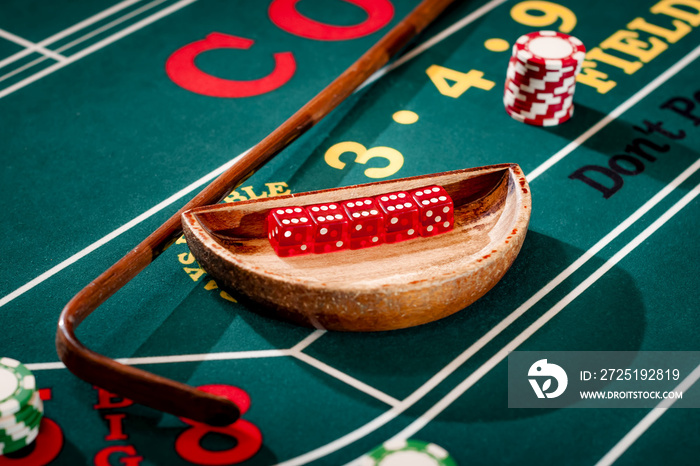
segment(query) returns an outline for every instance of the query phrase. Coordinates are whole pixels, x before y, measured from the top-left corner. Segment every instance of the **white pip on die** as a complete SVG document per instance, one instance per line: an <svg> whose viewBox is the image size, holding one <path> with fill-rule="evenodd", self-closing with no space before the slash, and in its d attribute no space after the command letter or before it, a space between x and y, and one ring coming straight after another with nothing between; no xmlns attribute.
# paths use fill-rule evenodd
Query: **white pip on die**
<svg viewBox="0 0 700 466"><path fill-rule="evenodd" d="M419 220L418 225L420 235L425 237L432 236L452 230L454 226L454 207L452 199L446 191L440 186L433 185L410 191L410 194L417 203L419 210Z"/></svg>

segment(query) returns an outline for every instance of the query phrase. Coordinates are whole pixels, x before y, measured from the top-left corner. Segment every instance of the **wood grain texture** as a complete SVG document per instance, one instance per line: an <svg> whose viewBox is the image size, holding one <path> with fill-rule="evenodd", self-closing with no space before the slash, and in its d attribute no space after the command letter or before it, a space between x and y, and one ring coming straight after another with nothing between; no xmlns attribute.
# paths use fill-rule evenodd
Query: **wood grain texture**
<svg viewBox="0 0 700 466"><path fill-rule="evenodd" d="M164 378L134 367L121 364L84 346L76 336L76 330L83 320L146 267L182 234L180 219L181 214L194 208L219 202L259 168L329 113L370 76L388 62L391 57L436 18L454 0L424 0L405 18L394 27L354 63L316 96L247 153L234 165L216 179L148 237L85 287L65 306L58 321L56 344L58 355L70 371L85 381L142 404L179 416L215 425L227 425L239 418L239 410L231 401L196 389L185 384Z"/></svg>
<svg viewBox="0 0 700 466"><path fill-rule="evenodd" d="M481 297L501 279L519 252L527 231L531 208L529 188L520 168L513 163L280 197L198 208L182 214L183 229L190 249L200 264L217 282L219 286L235 294L241 294L279 317L317 328L344 331L380 331L409 327L437 320L465 308ZM455 206L455 228L447 233L364 249L279 258L268 241L264 220L271 209L290 206L302 206L372 196L399 190L406 191L434 184L443 186L452 198Z"/></svg>

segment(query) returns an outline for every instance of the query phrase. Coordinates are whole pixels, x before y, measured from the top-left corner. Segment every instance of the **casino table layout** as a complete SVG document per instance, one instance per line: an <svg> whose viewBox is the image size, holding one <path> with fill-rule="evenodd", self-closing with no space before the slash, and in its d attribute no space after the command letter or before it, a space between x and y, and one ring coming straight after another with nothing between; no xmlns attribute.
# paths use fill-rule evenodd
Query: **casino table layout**
<svg viewBox="0 0 700 466"><path fill-rule="evenodd" d="M412 438L434 443L450 452L457 464L696 464L700 449L700 413L694 409L509 409L507 403L507 355L514 350L581 351L690 351L699 349L700 165L700 0L461 1L451 6L393 60L322 121L252 175L224 200L234 202L501 163L519 163L532 189L532 216L521 252L502 280L478 302L444 319L409 329L363 333L323 331L266 317L222 289L196 262L182 237L84 322L77 333L87 347L128 364L195 386L221 385L246 411L235 425L217 428L189 423L85 383L63 367L56 353L55 337L58 314L72 296L152 232L215 177L319 92L416 6L417 0L279 0L263 2L227 0L10 0L0 3L0 190L1 196L0 355L20 360L34 372L46 408L41 434L32 447L0 459L0 465L346 464L391 438ZM524 33L548 29L575 35L586 45L587 55L575 89L575 114L569 122L550 127L530 126L511 119L503 109L503 86L512 43ZM689 392L700 390L697 369L684 379Z"/></svg>

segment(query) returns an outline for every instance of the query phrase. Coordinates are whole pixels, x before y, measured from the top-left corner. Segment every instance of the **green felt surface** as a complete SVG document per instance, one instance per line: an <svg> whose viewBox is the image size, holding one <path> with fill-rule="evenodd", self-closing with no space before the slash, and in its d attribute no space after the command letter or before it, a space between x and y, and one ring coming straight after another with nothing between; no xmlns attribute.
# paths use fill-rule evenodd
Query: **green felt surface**
<svg viewBox="0 0 700 466"><path fill-rule="evenodd" d="M346 153L342 170L328 166L323 156L332 145L345 141L399 150L405 162L392 178L515 161L531 176L533 207L530 229L520 255L501 282L473 306L444 320L405 330L366 334L320 333L271 319L227 298L189 256L186 244L179 242L87 319L78 332L86 346L115 358L152 358L134 361L141 368L194 385L225 384L242 388L252 400L243 418L258 427L264 440L260 451L244 464L344 464L404 430L446 448L459 464L594 464L645 416L650 410L508 410L506 361L492 358L570 293L577 295L518 348L524 350L699 350L700 312L697 298L700 208L695 198L632 250L628 245L700 183L697 167L667 192L663 191L699 159L700 125L660 106L675 96L690 99L700 113L698 48L700 32L696 27L634 73L599 64L618 84L605 94L581 83L576 87L574 119L558 127L542 128L520 124L503 112L502 91L509 51L492 53L483 44L490 37L513 43L521 34L544 28L518 24L510 14L517 1L489 2L479 0L451 6L404 54L474 13L478 17L360 91L244 183L230 200L271 193L270 183L285 183L291 193L369 182L365 169L387 165L381 158L360 166ZM45 46L72 61L63 66L35 51L0 67L0 198L3 207L0 282L0 355L18 359L33 369L44 392L46 417L59 425L62 441L53 457L54 464L95 464L107 448L132 446L136 453L115 451L106 464L126 464L141 456L141 464L190 464L178 453L177 442L189 427L177 418L137 405L97 410L98 392L59 365L53 342L59 311L72 296L156 228L199 190L195 183L263 138L354 61L390 27L354 40L320 42L281 31L268 17L268 2L223 1L11 1L0 3L0 29ZM193 93L173 83L164 68L174 51L215 31L255 40L250 50L213 50L194 61L202 71L226 79L253 80L272 72L274 53L292 51L297 65L292 79L275 91L248 98L219 98ZM670 409L621 455L619 464L696 464L700 445L698 410ZM636 176L624 176L624 186L610 198L569 175L585 165L605 165L637 137L644 121L662 122L666 130L686 136L675 141L655 132L649 139L664 147ZM669 18L649 12L655 1L564 1L578 21L572 32L591 49L638 17L671 28ZM477 69L496 85L490 90L471 88L455 99L441 94L425 73L432 64L466 73ZM321 22L343 26L361 23L367 15L347 1L302 0L298 12ZM508 326L503 321L620 225L628 227ZM201 441L202 448L235 451L235 442L222 434L210 434ZM420 115L417 123L402 126L391 119L397 110L410 110ZM394 0L393 25L418 2ZM661 192L667 194L629 226L623 222ZM110 439L110 416L121 414L123 438ZM0 38L0 62L23 48ZM503 329L472 354L467 350L495 328ZM295 356L287 351L310 336L316 339ZM33 465L28 457L0 460L0 464ZM40 437L34 451L48 451L51 440ZM639 93L661 75L665 81L651 92ZM603 274L597 272L622 251L625 255ZM575 289L591 277L596 278L580 293ZM550 166L554 154L566 155ZM614 120L599 127L613 111Z"/></svg>

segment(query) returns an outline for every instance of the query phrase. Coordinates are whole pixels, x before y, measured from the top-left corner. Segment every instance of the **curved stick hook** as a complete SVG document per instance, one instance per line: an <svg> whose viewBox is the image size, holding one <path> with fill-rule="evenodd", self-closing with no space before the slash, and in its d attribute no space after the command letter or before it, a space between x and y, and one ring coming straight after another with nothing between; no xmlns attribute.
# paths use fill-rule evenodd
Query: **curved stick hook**
<svg viewBox="0 0 700 466"><path fill-rule="evenodd" d="M232 424L240 415L238 408L229 400L172 380L120 363L86 348L75 335L76 329L96 308L137 275L181 235L182 231L180 215L193 208L219 202L256 170L329 113L382 66L411 39L437 17L454 0L425 0L336 79L274 131L248 152L234 165L221 175L146 239L77 294L63 309L58 324L56 343L58 354L68 369L83 380L147 406L179 416L214 425Z"/></svg>
<svg viewBox="0 0 700 466"><path fill-rule="evenodd" d="M177 226L171 228L172 218L145 241L83 289L70 301L62 311L58 325L56 344L59 356L69 370L82 379L144 405L173 414L213 425L229 425L241 416L238 409L230 400L196 389L192 387L115 361L88 349L77 338L75 332L80 323L102 303L141 271L156 257L147 246L150 240L166 226L178 237Z"/></svg>

